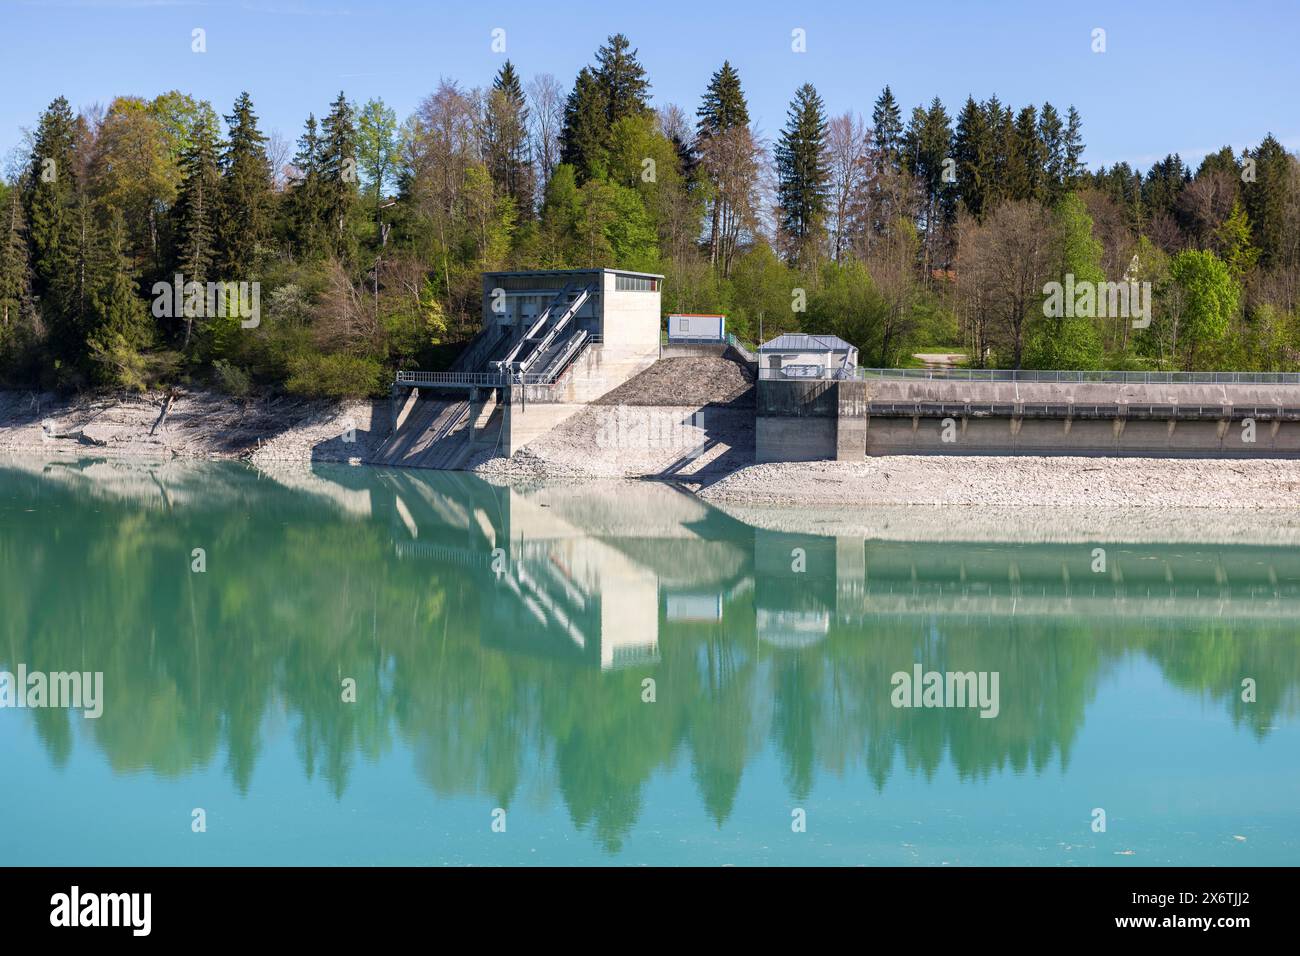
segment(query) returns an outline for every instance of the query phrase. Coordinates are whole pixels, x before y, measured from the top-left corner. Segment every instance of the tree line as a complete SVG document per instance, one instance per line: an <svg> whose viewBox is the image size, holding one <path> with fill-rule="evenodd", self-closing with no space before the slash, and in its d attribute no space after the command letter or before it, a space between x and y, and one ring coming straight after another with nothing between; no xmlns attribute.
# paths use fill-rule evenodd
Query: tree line
<svg viewBox="0 0 1300 956"><path fill-rule="evenodd" d="M211 384L237 395L271 388L322 396L378 394L394 367L442 368L477 327L482 270L605 266L664 273L664 310L727 313L731 330L747 341L795 330L838 334L859 347L865 364L907 365L918 348L961 350L985 367L1292 370L1300 367L1300 162L1272 136L1239 154L1226 147L1192 169L1174 154L1143 172L1124 164L1087 170L1081 118L1075 108L969 99L953 117L938 98L907 115L886 86L869 112L832 115L811 83L796 89L783 126L770 143L752 121L740 73L727 61L714 72L693 114L675 104L652 109L650 81L629 39L610 36L568 89L544 72L525 82L509 60L481 90L446 79L402 122L380 98L354 104L342 93L318 116L310 114L295 145L263 132L248 92L226 114L177 90L149 99L126 95L76 114L61 96L40 115L20 162L0 189L0 381L10 386L139 389L174 383ZM1044 309L1050 284L1068 280L1071 289L1089 287L1149 286L1150 316L1084 308ZM256 284L256 315L213 303L206 286ZM160 307L160 288L173 286L182 309Z"/></svg>

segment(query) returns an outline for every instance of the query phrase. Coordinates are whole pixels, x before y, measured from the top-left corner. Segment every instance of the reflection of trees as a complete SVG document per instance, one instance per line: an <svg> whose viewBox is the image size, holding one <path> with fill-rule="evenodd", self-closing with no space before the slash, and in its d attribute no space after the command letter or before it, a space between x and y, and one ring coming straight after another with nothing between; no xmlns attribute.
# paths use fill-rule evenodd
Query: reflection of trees
<svg viewBox="0 0 1300 956"><path fill-rule="evenodd" d="M659 663L605 672L546 657L506 652L484 641L484 607L504 598L499 590L483 596L482 570L471 564L397 558L392 530L381 520L348 517L317 498L268 484L240 467L210 470L222 493L211 508L191 496L185 508L153 511L3 471L0 480L11 507L0 543L0 666L104 671L108 707L100 721L84 723L61 709L28 712L52 761L66 762L77 730L86 733L118 772L145 770L176 778L221 758L238 790L248 793L268 729L284 713L304 772L343 795L357 759L376 760L399 738L412 751L420 776L438 795L478 795L504 808L538 789L563 801L573 821L612 851L623 844L643 811L645 788L654 775L685 760L708 815L720 826L732 812L746 767L768 741L776 749L792 799L805 800L822 774L844 775L860 767L880 789L898 767L931 778L948 759L963 780L1067 765L1088 704L1109 667L1129 652L1150 655L1173 685L1215 699L1258 736L1297 710L1300 664L1295 637L1281 624L1194 623L1161 628L1110 619L868 616L851 622L837 615L835 575L815 568L795 582L759 574L757 588L726 603L721 621L659 621ZM889 704L890 676L919 659L926 669L1000 672L1002 712L995 720L980 719L976 709L898 710ZM830 629L807 645L781 645L756 632L755 606L801 614L825 613ZM702 544L718 572L748 574L752 538L743 526L719 523ZM691 567L690 544L669 539L621 544L623 554L649 554L657 570ZM1258 680L1258 703L1240 702L1241 678ZM193 547L207 549L207 573L188 570ZM341 681L357 680L357 703L341 703ZM657 701L643 704L641 679L657 680Z"/></svg>

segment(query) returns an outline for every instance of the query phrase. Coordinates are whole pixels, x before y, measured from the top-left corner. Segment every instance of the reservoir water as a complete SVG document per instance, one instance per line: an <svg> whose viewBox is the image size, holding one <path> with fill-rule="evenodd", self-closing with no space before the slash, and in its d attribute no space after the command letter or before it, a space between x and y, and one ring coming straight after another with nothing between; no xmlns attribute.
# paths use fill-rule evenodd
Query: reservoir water
<svg viewBox="0 0 1300 956"><path fill-rule="evenodd" d="M1247 544L976 541L898 526L885 538L802 533L773 508L769 520L742 519L659 483L498 487L469 475L316 465L265 473L241 464L158 464L0 459L0 671L8 675L0 722L0 861L9 864L393 864L1296 865L1300 853L1300 550ZM19 672L103 674L102 715L92 719L69 707L16 707Z"/></svg>

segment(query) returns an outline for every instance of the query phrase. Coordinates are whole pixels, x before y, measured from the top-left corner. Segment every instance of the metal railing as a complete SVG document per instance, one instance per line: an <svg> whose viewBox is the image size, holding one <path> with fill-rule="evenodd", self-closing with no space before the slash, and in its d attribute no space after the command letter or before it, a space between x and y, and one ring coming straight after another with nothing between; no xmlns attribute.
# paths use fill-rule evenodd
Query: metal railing
<svg viewBox="0 0 1300 956"><path fill-rule="evenodd" d="M868 402L866 408L868 415L882 417L953 418L1106 419L1149 420L1153 421L1188 420L1210 421L1255 419L1261 421L1300 421L1300 408L1285 406L1245 406L1190 404L1056 403L891 402Z"/></svg>
<svg viewBox="0 0 1300 956"><path fill-rule="evenodd" d="M552 362L548 370L538 373L526 373L513 371L469 372L428 372L413 370L397 370L394 385L406 387L473 387L496 388L523 385L552 385L569 363L585 346L601 343L602 335L585 332L575 336L575 342L568 347L562 357L562 361Z"/></svg>
<svg viewBox="0 0 1300 956"><path fill-rule="evenodd" d="M949 369L900 369L858 368L855 375L857 379L872 378L1042 383L1187 384L1257 384L1290 385L1300 384L1300 372L1236 372L1224 371L1184 372L1079 370L1075 371L986 369L953 368Z"/></svg>
<svg viewBox="0 0 1300 956"><path fill-rule="evenodd" d="M766 380L806 381L829 380L860 380L866 377L864 368L846 369L840 366L829 366L802 364L791 364L781 368L759 367L759 379Z"/></svg>

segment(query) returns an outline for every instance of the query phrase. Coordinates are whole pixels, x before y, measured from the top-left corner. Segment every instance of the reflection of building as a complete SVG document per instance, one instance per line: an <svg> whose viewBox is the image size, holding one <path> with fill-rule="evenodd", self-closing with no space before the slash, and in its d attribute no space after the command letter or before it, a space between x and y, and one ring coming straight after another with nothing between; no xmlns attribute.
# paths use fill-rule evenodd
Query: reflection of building
<svg viewBox="0 0 1300 956"><path fill-rule="evenodd" d="M723 595L719 592L670 592L665 594L665 613L668 620L675 621L721 621L723 614Z"/></svg>
<svg viewBox="0 0 1300 956"><path fill-rule="evenodd" d="M807 610L776 610L760 607L756 609L756 627L760 639L769 645L788 650L804 648L819 642L829 633L831 618L829 611Z"/></svg>
<svg viewBox="0 0 1300 956"><path fill-rule="evenodd" d="M613 488L606 503L593 488L570 500L560 490L523 492L494 486L467 475L396 472L385 476L393 490L394 533L398 555L453 564L489 578L493 585L479 591L483 643L506 650L608 669L658 661L661 593L674 610L669 619L719 621L726 588L685 591L679 579L699 567L740 566L738 545L705 539L683 529L709 511L696 500L660 485L647 488L641 514L632 514ZM637 535L671 534L667 542Z"/></svg>

